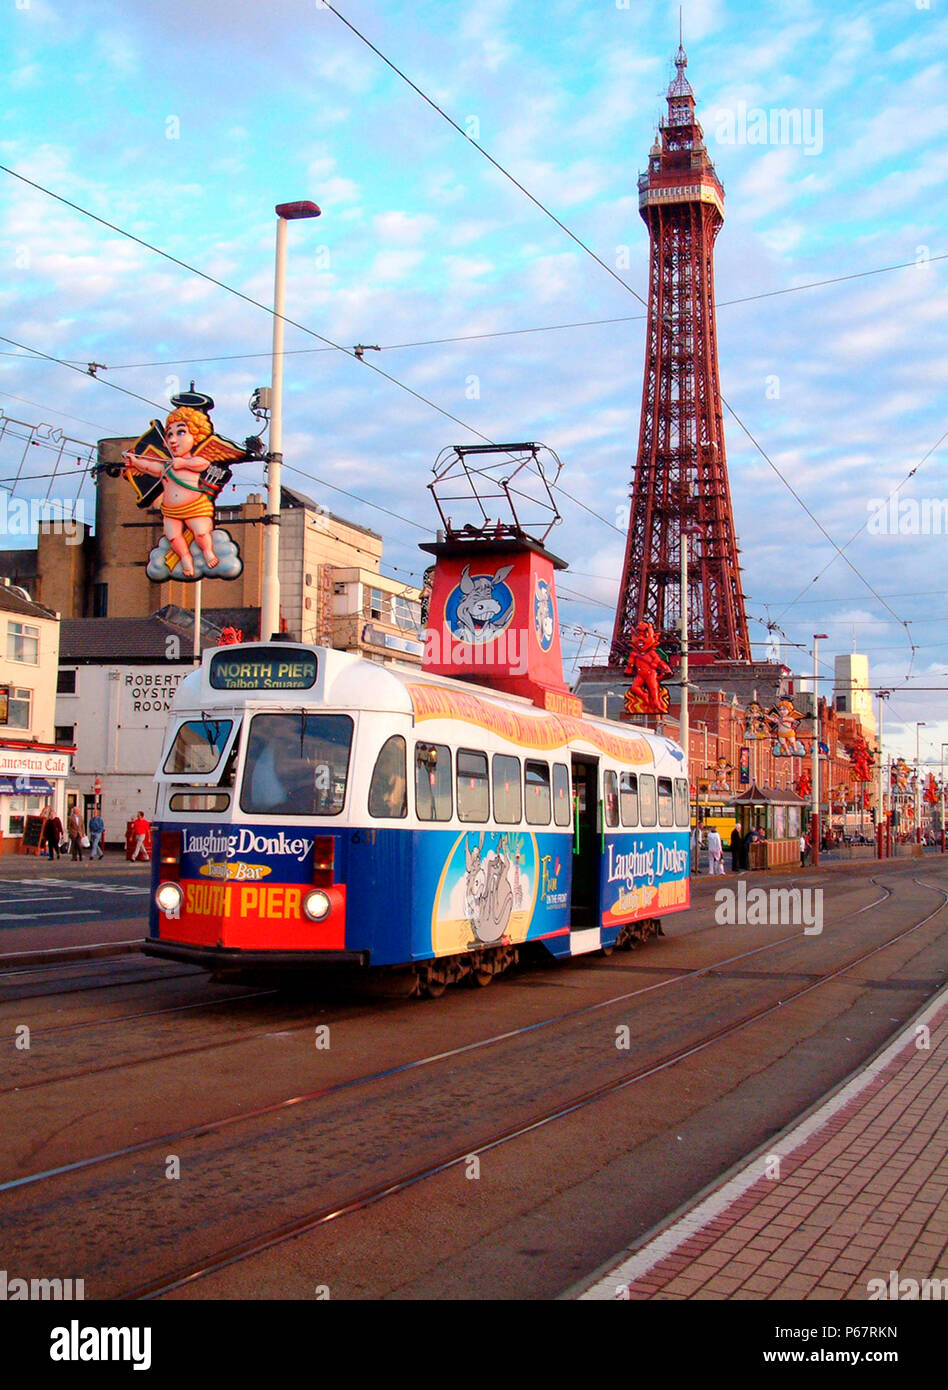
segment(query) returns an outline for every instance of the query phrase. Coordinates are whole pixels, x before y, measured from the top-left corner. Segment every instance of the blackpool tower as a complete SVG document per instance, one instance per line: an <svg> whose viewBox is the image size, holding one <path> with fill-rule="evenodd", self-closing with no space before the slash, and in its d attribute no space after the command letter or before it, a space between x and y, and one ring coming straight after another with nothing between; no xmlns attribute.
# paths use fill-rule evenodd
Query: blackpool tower
<svg viewBox="0 0 948 1390"><path fill-rule="evenodd" d="M687 57L680 46L667 99L668 110L650 153L647 171L639 177L639 208L651 236L645 373L638 450L632 489L629 528L609 665L624 666L631 636L639 622L649 622L667 639L678 633L681 610L681 539L687 533L689 642L695 661L746 662L751 657L726 463L717 351L713 273L713 246L723 222L723 193L696 119L694 94L685 74Z"/></svg>

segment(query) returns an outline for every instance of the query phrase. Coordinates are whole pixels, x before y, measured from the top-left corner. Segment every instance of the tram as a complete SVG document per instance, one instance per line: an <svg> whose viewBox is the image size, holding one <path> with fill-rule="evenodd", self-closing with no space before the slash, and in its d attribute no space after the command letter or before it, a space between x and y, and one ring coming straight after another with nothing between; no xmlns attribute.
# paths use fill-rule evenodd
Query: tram
<svg viewBox="0 0 948 1390"><path fill-rule="evenodd" d="M682 748L666 737L597 717L550 712L517 695L407 666L383 666L335 649L273 641L215 648L177 688L159 770L147 954L198 964L222 978L264 973L286 978L314 969L403 972L412 993L434 996L461 979L483 986L531 947L556 959L625 946L661 931L660 916L689 907L689 783Z"/></svg>

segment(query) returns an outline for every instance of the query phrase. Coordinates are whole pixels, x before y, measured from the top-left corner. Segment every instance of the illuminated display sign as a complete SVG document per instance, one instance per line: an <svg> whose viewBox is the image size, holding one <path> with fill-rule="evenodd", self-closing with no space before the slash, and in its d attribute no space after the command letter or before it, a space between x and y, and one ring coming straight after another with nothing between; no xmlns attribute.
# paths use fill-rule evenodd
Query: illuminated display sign
<svg viewBox="0 0 948 1390"><path fill-rule="evenodd" d="M259 655L247 656L225 651L213 654L210 662L209 679L211 687L216 690L246 691L251 690L303 690L312 688L317 679L318 666L315 654L294 648L275 648Z"/></svg>

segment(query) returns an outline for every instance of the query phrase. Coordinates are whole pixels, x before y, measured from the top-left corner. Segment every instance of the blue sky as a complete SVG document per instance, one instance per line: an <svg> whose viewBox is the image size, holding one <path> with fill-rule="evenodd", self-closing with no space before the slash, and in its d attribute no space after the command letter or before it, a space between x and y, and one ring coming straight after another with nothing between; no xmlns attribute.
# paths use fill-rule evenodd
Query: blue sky
<svg viewBox="0 0 948 1390"><path fill-rule="evenodd" d="M285 448L289 483L386 536L386 572L419 577L421 529L372 509L371 501L432 528L436 517L425 486L437 453L451 443L532 438L552 446L564 462L562 485L600 518L561 496L563 520L549 543L575 567L560 583L568 662L596 648L583 631L610 633L624 544L623 517L637 440L644 343L643 306L545 217L316 0L236 7L221 0L167 0L135 6L19 0L6 16L0 162L266 304L272 300L274 203L312 197L324 216L290 227L287 315L341 345L381 344L368 359L470 427L449 420L348 356L287 329ZM684 40L706 141L726 192L726 218L716 249L720 365L724 395L784 478L840 545L867 521L869 499L883 497L918 466L899 498L948 500L944 446L948 320L946 207L948 132L946 0L867 2L684 0ZM339 10L641 295L646 285L648 245L635 190L661 113L678 38L678 5L662 0L488 0L482 4L342 0ZM0 408L15 419L53 424L82 439L139 432L177 383L191 380L216 398L219 431L240 438L253 427L246 400L269 376L270 316L0 174L3 334L57 358L108 365L100 377L155 402L154 410L89 377L31 357L0 356ZM873 679L899 688L886 712L894 749L914 756L915 720L926 720L921 751L937 759L948 734L948 693L917 688L948 685L945 534L860 535L848 550L853 574L732 417L726 418L728 459L749 612L808 649L813 631L829 632L820 656L857 648L871 655ZM752 143L755 113L799 112L800 139ZM395 345L601 320L623 322L413 347ZM805 650L784 646L784 659L804 672L813 665ZM860 278L775 296L771 293L848 275Z"/></svg>

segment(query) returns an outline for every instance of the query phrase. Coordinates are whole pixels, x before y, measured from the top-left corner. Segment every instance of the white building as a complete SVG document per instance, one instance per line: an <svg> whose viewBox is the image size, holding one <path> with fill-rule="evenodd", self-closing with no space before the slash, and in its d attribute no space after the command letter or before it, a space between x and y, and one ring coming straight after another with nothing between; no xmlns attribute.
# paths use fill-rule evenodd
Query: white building
<svg viewBox="0 0 948 1390"><path fill-rule="evenodd" d="M87 820L97 799L96 782L101 785L100 802L109 845L124 844L127 823L141 810L151 819L155 800L153 778L160 756L174 692L183 677L193 670L191 629L156 615L142 619L76 619L63 621L56 717L56 737L75 744L74 769L69 786ZM204 633L201 646L216 645L219 635L215 627Z"/></svg>
<svg viewBox="0 0 948 1390"><path fill-rule="evenodd" d="M55 732L55 707L60 634L59 615L30 600L25 594L7 581L0 586L0 808L0 853L18 851L28 815L37 815L49 804L65 823L67 782L71 748L59 745Z"/></svg>

